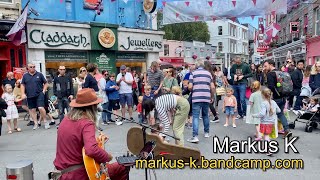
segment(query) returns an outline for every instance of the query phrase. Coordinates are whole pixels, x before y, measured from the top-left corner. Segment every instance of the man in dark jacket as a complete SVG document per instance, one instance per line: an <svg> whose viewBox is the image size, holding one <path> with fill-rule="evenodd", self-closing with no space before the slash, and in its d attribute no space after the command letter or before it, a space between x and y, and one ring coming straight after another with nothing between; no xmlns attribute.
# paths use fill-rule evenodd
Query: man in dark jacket
<svg viewBox="0 0 320 180"><path fill-rule="evenodd" d="M74 92L72 78L66 75L66 70L65 66L59 66L58 72L59 70L59 74L58 76L54 78L53 85L53 92L55 96L57 96L59 112L59 116L60 122L60 124L63 119L65 114L65 109L69 110L69 103L73 98ZM52 122L49 124L52 125L56 123Z"/></svg>
<svg viewBox="0 0 320 180"><path fill-rule="evenodd" d="M302 60L298 61L296 68L291 74L291 78L293 83L293 90L292 95L296 97L296 101L294 105L294 110L300 110L302 105L302 97L300 95L302 86L303 74L304 62L305 61Z"/></svg>
<svg viewBox="0 0 320 180"><path fill-rule="evenodd" d="M320 88L320 61L319 61L315 64L316 70L317 72L314 74L313 74L310 76L309 85L311 88L313 92L318 88Z"/></svg>
<svg viewBox="0 0 320 180"><path fill-rule="evenodd" d="M252 77L252 74L250 69L248 65L242 62L240 57L238 55L235 59L235 64L233 64L230 71L230 75L233 80L233 84L232 87L234 91L234 96L236 97L238 106L238 114L237 119L240 119L246 116L246 102L245 98L247 83L248 83L247 78Z"/></svg>
<svg viewBox="0 0 320 180"><path fill-rule="evenodd" d="M284 114L283 111L285 104L285 99L282 95L278 93L276 89L277 85L277 80L275 70L276 72L275 63L273 60L266 60L264 63L264 68L267 73L267 87L272 91L273 95L273 99L277 104L281 110L281 112L277 114L277 116L280 120L282 124L285 131L284 136L285 137L283 138L292 136L292 133L290 132L288 124L287 119Z"/></svg>

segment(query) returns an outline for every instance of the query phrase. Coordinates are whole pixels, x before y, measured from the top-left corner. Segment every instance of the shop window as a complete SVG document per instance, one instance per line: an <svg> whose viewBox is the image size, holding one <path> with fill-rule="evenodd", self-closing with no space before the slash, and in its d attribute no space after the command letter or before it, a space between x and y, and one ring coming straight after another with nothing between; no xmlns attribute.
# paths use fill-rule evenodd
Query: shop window
<svg viewBox="0 0 320 180"><path fill-rule="evenodd" d="M191 57L191 53L190 48L186 48L185 55L185 57Z"/></svg>
<svg viewBox="0 0 320 180"><path fill-rule="evenodd" d="M320 8L317 8L315 11L315 35L320 35Z"/></svg>
<svg viewBox="0 0 320 180"><path fill-rule="evenodd" d="M0 0L0 3L13 3L13 0Z"/></svg>
<svg viewBox="0 0 320 180"><path fill-rule="evenodd" d="M220 42L218 44L218 51L221 52L223 51L223 44L224 43Z"/></svg>
<svg viewBox="0 0 320 180"><path fill-rule="evenodd" d="M222 26L218 26L218 35L223 35L223 31Z"/></svg>
<svg viewBox="0 0 320 180"><path fill-rule="evenodd" d="M164 56L169 56L169 46L170 45L166 44L164 46Z"/></svg>

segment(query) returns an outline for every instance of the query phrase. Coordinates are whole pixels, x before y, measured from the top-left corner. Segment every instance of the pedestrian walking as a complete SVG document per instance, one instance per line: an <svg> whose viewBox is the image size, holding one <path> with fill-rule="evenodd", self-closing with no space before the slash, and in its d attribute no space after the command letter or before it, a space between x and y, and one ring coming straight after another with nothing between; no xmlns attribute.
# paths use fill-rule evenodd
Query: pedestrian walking
<svg viewBox="0 0 320 180"><path fill-rule="evenodd" d="M6 77L2 82L2 90L5 91L5 86L6 84L10 84L12 88L13 89L14 89L16 81L16 78L15 80L13 72L7 72L7 76Z"/></svg>
<svg viewBox="0 0 320 180"><path fill-rule="evenodd" d="M22 99L27 99L27 103L30 110L30 114L34 122L33 130L39 129L39 125L41 125L41 121L40 120L38 124L36 109L40 110L40 114L43 118L44 116L45 129L49 129L51 127L50 126L45 117L46 117L45 102L45 94L47 90L48 86L48 84L42 73L36 71L35 68L36 67L34 63L29 63L28 66L28 72L24 74L22 79L21 86L22 95Z"/></svg>

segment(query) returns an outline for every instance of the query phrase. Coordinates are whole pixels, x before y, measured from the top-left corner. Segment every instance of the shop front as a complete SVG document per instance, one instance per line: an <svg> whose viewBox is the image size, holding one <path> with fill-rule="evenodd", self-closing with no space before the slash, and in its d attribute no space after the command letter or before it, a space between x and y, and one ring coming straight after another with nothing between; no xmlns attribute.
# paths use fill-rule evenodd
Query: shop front
<svg viewBox="0 0 320 180"><path fill-rule="evenodd" d="M90 25L86 24L67 23L61 22L48 21L32 20L28 20L28 26L27 24L28 32L28 51L27 56L28 62L32 62L36 65L36 69L44 74L52 77L56 75L59 66L62 65L66 66L67 73L73 77L75 77L78 75L80 67L86 66L89 61L89 51L91 48Z"/></svg>
<svg viewBox="0 0 320 180"><path fill-rule="evenodd" d="M273 51L273 56L275 60L277 68L278 67L279 67L285 63L288 57L291 57L294 61L305 60L306 56L306 44L301 40L299 40L275 49Z"/></svg>
<svg viewBox="0 0 320 180"><path fill-rule="evenodd" d="M320 53L319 49L320 45L320 36L315 36L317 37L310 38L306 40L307 48L307 63L308 65L312 65L319 61L320 61Z"/></svg>
<svg viewBox="0 0 320 180"><path fill-rule="evenodd" d="M100 72L103 70L107 70L112 73L116 73L116 53L118 49L117 30L117 26L113 25L109 25L98 23L91 23L91 33L92 49L89 53L89 62L97 64Z"/></svg>
<svg viewBox="0 0 320 180"><path fill-rule="evenodd" d="M159 52L163 52L163 38L164 32L160 31L156 31L146 30L134 29L124 28L120 27L122 28L118 28L118 52L116 56L116 66L118 70L121 65L125 65L138 72L146 72L147 67L150 66L152 61L159 61Z"/></svg>

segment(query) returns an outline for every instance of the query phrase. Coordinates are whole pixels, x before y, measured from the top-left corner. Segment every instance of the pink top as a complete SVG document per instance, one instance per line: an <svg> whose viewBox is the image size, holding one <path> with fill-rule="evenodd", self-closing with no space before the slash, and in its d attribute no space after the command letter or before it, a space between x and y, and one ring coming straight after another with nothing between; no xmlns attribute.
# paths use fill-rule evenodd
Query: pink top
<svg viewBox="0 0 320 180"><path fill-rule="evenodd" d="M108 157L108 153L102 149L98 147L95 136L95 124L87 119L81 119L77 121L70 120L68 117L65 117L59 126L57 137L57 142L56 157L54 161L54 165L58 170L62 170L74 165L83 164L82 149L84 147L87 155L93 158L96 162L100 163L109 161ZM85 169L84 167L68 173L62 176L59 180L81 180L89 180Z"/></svg>
<svg viewBox="0 0 320 180"><path fill-rule="evenodd" d="M309 83L309 81L310 77L304 77L302 81L302 85L308 85Z"/></svg>
<svg viewBox="0 0 320 180"><path fill-rule="evenodd" d="M236 96L231 95L230 97L226 96L224 98L224 107L228 106L235 107L237 106L237 101L235 97Z"/></svg>

